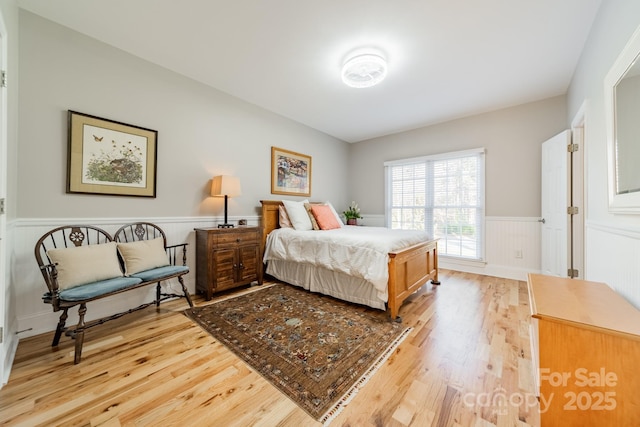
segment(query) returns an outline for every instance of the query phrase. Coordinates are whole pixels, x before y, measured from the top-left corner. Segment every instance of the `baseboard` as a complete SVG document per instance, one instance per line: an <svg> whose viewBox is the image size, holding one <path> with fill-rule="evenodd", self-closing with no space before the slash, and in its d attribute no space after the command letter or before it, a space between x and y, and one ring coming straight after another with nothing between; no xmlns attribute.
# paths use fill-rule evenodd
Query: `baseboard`
<svg viewBox="0 0 640 427"><path fill-rule="evenodd" d="M18 345L19 340L16 333L12 333L15 329L16 322L13 322L6 335L7 342L4 343L6 351L5 356L3 361L4 365L3 370L3 378L1 378L0 389L8 382L15 357Z"/></svg>
<svg viewBox="0 0 640 427"><path fill-rule="evenodd" d="M446 259L440 256L438 264L440 268L483 275L522 281L526 281L528 273L541 273L538 270L526 269L509 266L494 265L488 264L482 265L479 263L468 263L461 261Z"/></svg>

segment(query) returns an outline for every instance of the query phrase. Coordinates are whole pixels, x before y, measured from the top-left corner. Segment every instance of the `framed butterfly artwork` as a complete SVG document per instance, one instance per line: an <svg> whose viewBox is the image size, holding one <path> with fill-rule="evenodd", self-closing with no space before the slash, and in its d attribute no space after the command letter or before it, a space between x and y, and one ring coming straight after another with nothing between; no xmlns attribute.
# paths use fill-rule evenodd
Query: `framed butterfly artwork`
<svg viewBox="0 0 640 427"><path fill-rule="evenodd" d="M68 110L67 193L78 193L125 196L156 197L157 139L157 131Z"/></svg>

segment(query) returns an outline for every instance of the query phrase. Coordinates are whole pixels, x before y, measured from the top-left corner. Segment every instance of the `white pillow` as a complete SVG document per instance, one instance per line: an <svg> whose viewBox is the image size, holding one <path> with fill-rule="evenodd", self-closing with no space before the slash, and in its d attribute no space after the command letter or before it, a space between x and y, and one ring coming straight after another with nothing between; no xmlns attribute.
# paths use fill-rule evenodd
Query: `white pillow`
<svg viewBox="0 0 640 427"><path fill-rule="evenodd" d="M59 290L63 290L98 281L118 277L122 277L122 273L117 255L115 241L102 244L87 245L61 249L51 249L46 252L52 263L57 263L56 267L58 274L57 281L58 279Z"/></svg>
<svg viewBox="0 0 640 427"><path fill-rule="evenodd" d="M340 216L335 209L331 203L332 202L327 201L326 203L325 201L325 205L328 205L331 209L341 227L345 226Z"/></svg>
<svg viewBox="0 0 640 427"><path fill-rule="evenodd" d="M305 200L298 202L283 200L284 205L290 220L295 230L313 230L313 227L306 209L304 204L309 202L306 198Z"/></svg>
<svg viewBox="0 0 640 427"><path fill-rule="evenodd" d="M125 269L125 277L139 272L155 268L169 265L169 261L164 246L164 239L160 237L152 240L144 240L127 243L118 243L117 248L124 261Z"/></svg>

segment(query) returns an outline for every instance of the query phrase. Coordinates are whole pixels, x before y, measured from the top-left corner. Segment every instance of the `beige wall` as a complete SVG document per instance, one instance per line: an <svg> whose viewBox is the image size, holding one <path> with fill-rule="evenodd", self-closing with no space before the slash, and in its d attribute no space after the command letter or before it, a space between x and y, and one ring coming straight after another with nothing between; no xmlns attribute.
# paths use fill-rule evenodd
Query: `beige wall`
<svg viewBox="0 0 640 427"><path fill-rule="evenodd" d="M231 202L231 215L256 215L260 199L271 198L269 183L270 145L313 155L313 200L331 199L341 211L352 198L359 202L364 214L384 214L383 161L479 147L486 147L487 216L497 217L537 217L540 213L540 143L568 127L577 111L586 101L586 157L587 227L586 231L587 279L606 281L640 307L640 215L610 215L607 210L607 177L603 82L606 73L640 21L640 3L636 0L606 0L602 5L566 98L562 96L350 145L202 85L21 10L18 35L15 2L0 0L0 5L11 36L10 81L8 198L10 219L124 217L180 217L222 215L222 203L206 197L208 181L213 174L234 173L243 181L243 196ZM158 130L158 198L147 199L65 194L66 164L66 111L70 109ZM17 253L11 276L21 280L7 288L17 294L18 316L37 316L44 310L38 296L42 291L41 280L33 270L32 245L22 228L16 231L23 249ZM15 126L17 115L16 83L20 86L19 127ZM19 80L16 61L18 38L20 42ZM9 314L9 324L16 318ZM24 283L32 275L33 282Z"/></svg>
<svg viewBox="0 0 640 427"><path fill-rule="evenodd" d="M372 214L384 214L384 161L483 147L486 151L486 216L512 216L531 217L540 215L540 163L542 142L567 128L566 104L564 95L544 100L484 114L478 115L358 143L351 146L349 173L352 197L358 201L363 211Z"/></svg>
<svg viewBox="0 0 640 427"><path fill-rule="evenodd" d="M604 97L604 78L640 23L640 3L636 0L607 0L602 3L577 67L568 92L568 116L571 121L584 103L586 107L585 140L586 197L587 201L585 247L586 279L606 282L640 309L640 220L640 214L622 215L608 213L608 187L606 119Z"/></svg>
<svg viewBox="0 0 640 427"><path fill-rule="evenodd" d="M17 217L22 218L50 218L223 216L223 199L208 197L210 177L219 174L234 174L241 179L243 196L230 200L229 216L257 215L261 199L282 198L270 194L270 147L275 146L312 155L312 199L332 200L338 209L347 204L346 176L348 156L348 144L135 57L25 11L20 11L20 141L18 149L18 195ZM67 113L69 109L158 131L157 199L66 194Z"/></svg>
<svg viewBox="0 0 640 427"><path fill-rule="evenodd" d="M18 339L54 329L57 316L41 299L45 287L33 256L33 245L43 233L56 226L73 222L93 223L112 233L126 221L151 218L163 227L171 243L188 242L187 265L195 272L195 247L194 228L211 226L223 216L223 199L209 197L210 178L218 174L235 174L241 179L243 194L229 202L230 220L246 217L251 225L258 223L260 200L284 198L270 193L271 145L312 155L312 199L331 200L339 210L349 203L346 185L349 144L201 84L24 11L20 11L14 6L13 13L16 18L11 36L15 60L9 76L13 95L9 150L9 205L12 212L8 260L10 267L6 286L5 337L9 337L0 348L7 374ZM67 109L158 130L157 198L66 194ZM109 305L95 305L87 315L90 320L152 300L153 289L149 288L112 298ZM195 274L189 274L184 281L191 292L195 292ZM69 323L74 323L76 314L70 313Z"/></svg>
<svg viewBox="0 0 640 427"><path fill-rule="evenodd" d="M607 148L606 119L604 107L604 80L606 75L637 27L640 25L640 2L633 0L612 0L603 2L591 30L568 92L569 119L573 118L584 102L587 106L586 140L588 201L587 213L590 220L613 222L617 224L634 227L640 225L638 221L639 216L615 215L608 214L607 181Z"/></svg>
<svg viewBox="0 0 640 427"><path fill-rule="evenodd" d="M7 62L5 65L8 77L7 94L7 114L8 118L7 127L7 141L8 145L7 162L7 220L13 220L17 215L17 203L15 203L17 195L17 172L18 122L18 89L19 85L18 50L18 9L15 0L0 0L0 6L6 29L8 33L7 46Z"/></svg>

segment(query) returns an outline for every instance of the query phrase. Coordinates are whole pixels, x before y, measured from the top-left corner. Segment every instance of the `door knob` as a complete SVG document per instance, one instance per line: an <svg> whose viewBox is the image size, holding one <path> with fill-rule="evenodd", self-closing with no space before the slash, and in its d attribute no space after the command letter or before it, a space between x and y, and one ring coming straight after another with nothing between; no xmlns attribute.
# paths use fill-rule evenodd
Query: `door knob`
<svg viewBox="0 0 640 427"><path fill-rule="evenodd" d="M547 223L545 222L547 221L543 218L542 218L537 221L543 224Z"/></svg>

